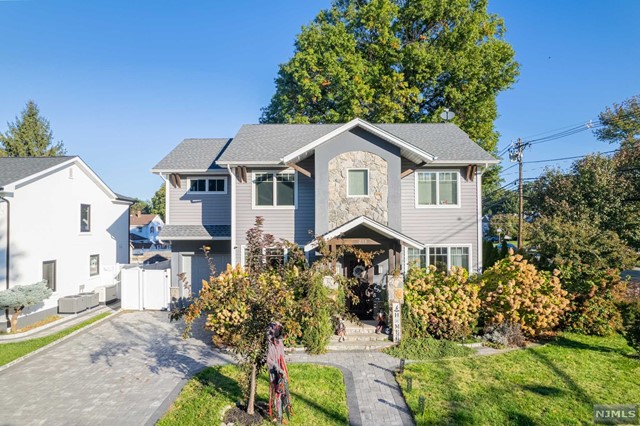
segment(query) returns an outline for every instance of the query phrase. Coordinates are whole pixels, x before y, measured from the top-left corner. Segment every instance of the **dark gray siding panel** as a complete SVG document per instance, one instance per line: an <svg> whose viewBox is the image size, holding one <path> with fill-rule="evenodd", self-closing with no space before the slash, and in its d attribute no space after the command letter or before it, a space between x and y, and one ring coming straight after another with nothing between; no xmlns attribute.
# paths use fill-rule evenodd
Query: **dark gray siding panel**
<svg viewBox="0 0 640 426"><path fill-rule="evenodd" d="M401 185L402 232L407 235L427 245L432 244L436 245L453 244L470 244L472 248L472 268L477 271L478 263L478 218L477 181L465 181L466 168L459 168L460 174L461 207L455 208L415 208L415 172L404 178ZM419 170L454 170L454 168L429 168L425 167ZM403 160L403 171L411 166L410 162Z"/></svg>
<svg viewBox="0 0 640 426"><path fill-rule="evenodd" d="M311 241L313 237L315 218L314 185L314 179L308 177L296 172L297 186L297 208L293 209L261 208L252 208L252 183L254 171L264 171L265 168L248 170L248 183L236 182L236 261L240 263L240 247L246 243L246 231L254 226L256 217L261 216L264 220L263 231L272 234L278 239L283 239L303 245ZM313 158L298 163L302 167L313 172Z"/></svg>
<svg viewBox="0 0 640 426"><path fill-rule="evenodd" d="M231 225L231 192L229 176L225 175L227 178L227 194L192 194L188 193L188 178L202 178L206 176L182 176L181 183L181 188L174 188L169 185L169 224L174 225L198 224L209 225Z"/></svg>

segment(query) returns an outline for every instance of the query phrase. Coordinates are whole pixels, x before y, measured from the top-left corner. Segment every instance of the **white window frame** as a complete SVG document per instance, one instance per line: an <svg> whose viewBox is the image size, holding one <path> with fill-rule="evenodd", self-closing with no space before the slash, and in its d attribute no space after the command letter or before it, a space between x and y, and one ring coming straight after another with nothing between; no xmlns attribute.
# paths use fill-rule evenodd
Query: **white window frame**
<svg viewBox="0 0 640 426"><path fill-rule="evenodd" d="M297 209L298 203L298 173L292 169L284 169L280 170L257 170L251 172L251 187L252 209L257 210L266 209L293 210ZM282 206L277 205L277 187L276 174L292 174L294 177L294 203L291 207L290 205ZM273 174L273 205L269 206L261 205L256 205L256 192L255 177L260 174Z"/></svg>
<svg viewBox="0 0 640 426"><path fill-rule="evenodd" d="M468 248L469 266L468 272L471 274L474 270L473 265L472 244L431 244L426 246L421 250L425 250L425 258L426 268L430 267L430 258L429 249L433 247L443 247L447 248L447 271L451 270L451 248ZM406 272L409 268L408 251L406 248L404 251L404 266Z"/></svg>
<svg viewBox="0 0 640 426"><path fill-rule="evenodd" d="M366 198L370 197L370 172L369 168L361 168L354 167L352 168L347 168L347 184L346 188L347 198ZM367 193L364 195L353 195L349 194L349 172L353 170L354 171L365 171L367 172L366 176L367 180Z"/></svg>
<svg viewBox="0 0 640 426"><path fill-rule="evenodd" d="M414 176L414 188L415 208L461 208L461 187L460 170L452 169L436 169L432 170L428 169L420 169L415 171ZM421 173L436 173L436 204L419 204L418 184L419 180L417 176ZM454 173L457 180L457 200L456 204L440 204L440 173Z"/></svg>
<svg viewBox="0 0 640 426"><path fill-rule="evenodd" d="M228 181L227 176L217 176L213 177L195 177L187 179L187 194L202 195L204 194L209 195L223 195L228 193ZM209 191L209 180L224 180L224 191ZM194 180L205 180L205 191L191 191L191 182Z"/></svg>
<svg viewBox="0 0 640 426"><path fill-rule="evenodd" d="M244 244L240 246L240 266L244 268L246 265L246 253L247 245ZM283 252L283 261L285 265L288 260L288 248L284 247L286 248L282 248ZM266 249L263 249L263 255L266 262ZM279 247L271 247L270 248L276 249Z"/></svg>

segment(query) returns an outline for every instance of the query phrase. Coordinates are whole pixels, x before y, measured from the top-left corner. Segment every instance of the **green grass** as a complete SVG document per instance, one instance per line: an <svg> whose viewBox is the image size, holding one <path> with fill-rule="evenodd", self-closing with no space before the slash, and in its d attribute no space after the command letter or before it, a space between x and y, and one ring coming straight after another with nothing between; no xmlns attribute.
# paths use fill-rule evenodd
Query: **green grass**
<svg viewBox="0 0 640 426"><path fill-rule="evenodd" d="M346 425L348 421L348 412L346 402L346 392L341 372L336 368L306 364L293 364L289 366L291 395L294 414L288 425ZM243 399L238 380L242 374L236 366L212 367L205 369L188 382L168 412L158 424L166 426L183 425L217 425L221 423L221 413L225 407L234 405ZM259 376L257 400L268 401L268 380L265 372Z"/></svg>
<svg viewBox="0 0 640 426"><path fill-rule="evenodd" d="M460 345L454 342L429 338L416 338L414 339L407 339L401 340L400 344L394 347L385 349L384 352L394 357L412 360L432 360L448 358L463 357L468 356L476 351L468 347Z"/></svg>
<svg viewBox="0 0 640 426"><path fill-rule="evenodd" d="M416 418L418 425L470 424L477 425L531 425L535 424L554 425L592 424L592 404L640 404L640 359L628 356L634 352L620 335L602 338L566 333L553 342L538 348L515 351L500 355L410 364L406 366L404 374L397 378L403 389L406 399ZM419 396L426 396L425 413L417 414ZM413 388L409 393L406 388L406 376L412 376Z"/></svg>
<svg viewBox="0 0 640 426"><path fill-rule="evenodd" d="M0 343L0 366L4 365L12 361L49 344L73 332L97 321L111 314L112 313L105 312L83 322L54 334L44 337L31 339L19 342L9 343Z"/></svg>

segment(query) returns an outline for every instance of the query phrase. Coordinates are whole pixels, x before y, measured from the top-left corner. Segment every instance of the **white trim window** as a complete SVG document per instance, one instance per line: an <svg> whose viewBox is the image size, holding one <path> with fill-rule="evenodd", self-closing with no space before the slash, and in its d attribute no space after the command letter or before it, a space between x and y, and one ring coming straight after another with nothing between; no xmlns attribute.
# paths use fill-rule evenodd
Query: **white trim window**
<svg viewBox="0 0 640 426"><path fill-rule="evenodd" d="M369 197L369 170L365 168L353 168L347 170L347 197Z"/></svg>
<svg viewBox="0 0 640 426"><path fill-rule="evenodd" d="M416 207L460 207L460 175L459 171L417 171L415 181Z"/></svg>
<svg viewBox="0 0 640 426"><path fill-rule="evenodd" d="M269 248L263 249L262 262L267 263L273 267L277 267L286 264L288 257L288 248L277 248ZM240 245L240 266L246 267L247 245Z"/></svg>
<svg viewBox="0 0 640 426"><path fill-rule="evenodd" d="M438 271L447 271L454 266L462 267L469 271L471 263L471 245L453 245L451 246L431 246L420 250L411 248L407 248L407 267L418 266L422 268L426 268L430 265L434 265Z"/></svg>
<svg viewBox="0 0 640 426"><path fill-rule="evenodd" d="M295 171L276 171L254 172L252 189L253 191L253 208L295 208L297 201L297 181Z"/></svg>
<svg viewBox="0 0 640 426"><path fill-rule="evenodd" d="M207 194L227 194L227 179L224 175L220 177L208 178L202 178L188 179L188 193Z"/></svg>

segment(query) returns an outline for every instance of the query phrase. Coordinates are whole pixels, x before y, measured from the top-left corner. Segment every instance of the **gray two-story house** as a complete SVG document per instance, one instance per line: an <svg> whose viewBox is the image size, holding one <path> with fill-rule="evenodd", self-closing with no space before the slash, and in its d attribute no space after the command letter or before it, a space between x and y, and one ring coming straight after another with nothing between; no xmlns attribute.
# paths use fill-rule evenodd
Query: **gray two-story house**
<svg viewBox="0 0 640 426"><path fill-rule="evenodd" d="M365 270L352 258L346 257L339 266L345 275L357 274L370 284L381 284L391 272L406 270L408 264L416 262L424 266L431 264L444 269L454 266L466 267L472 273L478 271L482 264L481 179L483 171L497 160L481 148L454 124L372 124L360 119L340 124L269 124L243 125L234 138L214 139L185 139L151 170L166 180L166 224L160 236L161 240L171 243L173 285L179 287L177 274L183 273L195 292L209 275L209 266L202 249L205 245L217 269L225 269L227 264L243 264L247 230L254 225L256 216L264 217L264 230L278 238L297 243L314 259L316 235L334 243L354 244L366 250L379 251L372 268Z"/></svg>

